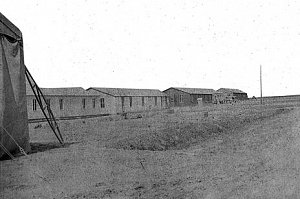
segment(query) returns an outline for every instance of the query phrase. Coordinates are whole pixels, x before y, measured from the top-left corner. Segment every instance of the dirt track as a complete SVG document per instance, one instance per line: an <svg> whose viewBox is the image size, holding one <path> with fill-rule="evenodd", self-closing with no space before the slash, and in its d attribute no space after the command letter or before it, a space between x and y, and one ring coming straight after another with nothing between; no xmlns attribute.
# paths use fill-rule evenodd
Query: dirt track
<svg viewBox="0 0 300 199"><path fill-rule="evenodd" d="M59 148L32 154L28 157L21 157L14 161L4 161L0 162L1 167L0 198L147 198L203 198L207 199L214 198L300 198L300 109L296 108L289 112L284 112L274 116L246 124L240 128L232 129L230 133L222 134L215 136L211 139L206 139L205 143L198 144L179 150L151 151L147 150L127 150L103 147L100 140L107 141L109 136L93 135L93 139L88 139L83 142L72 144L65 148ZM117 135L111 135L117 142Z"/></svg>

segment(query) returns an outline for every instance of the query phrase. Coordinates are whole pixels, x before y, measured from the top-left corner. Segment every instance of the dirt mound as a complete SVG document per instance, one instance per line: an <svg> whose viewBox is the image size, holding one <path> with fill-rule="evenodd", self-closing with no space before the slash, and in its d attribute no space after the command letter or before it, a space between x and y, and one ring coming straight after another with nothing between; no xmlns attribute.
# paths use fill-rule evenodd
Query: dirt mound
<svg viewBox="0 0 300 199"><path fill-rule="evenodd" d="M259 108L257 110L251 109L252 110L230 111L220 114L216 113L209 113L210 117L206 116L200 119L191 120L189 117L189 122L185 122L184 120L179 121L175 119L169 122L163 130L157 130L147 131L140 134L131 136L106 144L106 147L119 149L132 150L148 150L155 151L174 150L184 149L194 145L200 144L209 139L213 139L219 136L225 135L229 133L236 133L238 129L254 122L261 121L279 114L285 113L290 111L290 109L280 108L261 111Z"/></svg>

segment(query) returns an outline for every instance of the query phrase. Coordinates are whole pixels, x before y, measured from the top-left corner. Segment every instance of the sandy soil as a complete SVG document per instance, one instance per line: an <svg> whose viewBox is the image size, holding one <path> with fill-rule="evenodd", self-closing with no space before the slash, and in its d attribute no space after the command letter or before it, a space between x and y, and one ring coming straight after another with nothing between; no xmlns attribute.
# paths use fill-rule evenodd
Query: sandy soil
<svg viewBox="0 0 300 199"><path fill-rule="evenodd" d="M13 161L5 160L0 162L0 198L206 198L300 198L300 108L280 104L260 106L259 105L237 105L215 106L196 111L176 111L172 113L165 112L145 118L114 121L100 121L95 119L60 122L60 126L67 143L65 147L60 147L46 124L31 124L30 129L33 153L28 156L22 156ZM204 117L204 112L208 112L208 117Z"/></svg>

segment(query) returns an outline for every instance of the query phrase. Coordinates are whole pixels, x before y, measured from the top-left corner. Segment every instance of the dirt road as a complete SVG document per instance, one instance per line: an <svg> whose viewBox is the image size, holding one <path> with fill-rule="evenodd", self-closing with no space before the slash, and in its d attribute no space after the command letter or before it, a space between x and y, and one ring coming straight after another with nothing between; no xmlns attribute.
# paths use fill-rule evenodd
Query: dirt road
<svg viewBox="0 0 300 199"><path fill-rule="evenodd" d="M59 148L33 154L28 157L21 157L14 161L0 161L0 198L196 198L213 199L226 198L300 198L300 109L295 109L290 112L281 114L262 121L257 121L231 132L216 137L204 143L182 150L153 151L141 150L127 150L107 148L95 141L89 141L81 143L73 144L65 148Z"/></svg>

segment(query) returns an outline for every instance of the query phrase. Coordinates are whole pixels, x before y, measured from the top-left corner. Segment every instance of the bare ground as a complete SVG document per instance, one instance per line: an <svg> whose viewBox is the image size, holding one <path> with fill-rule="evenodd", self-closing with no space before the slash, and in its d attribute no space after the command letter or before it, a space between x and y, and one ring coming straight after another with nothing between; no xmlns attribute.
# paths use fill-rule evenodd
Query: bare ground
<svg viewBox="0 0 300 199"><path fill-rule="evenodd" d="M45 124L40 125L34 124L30 125L33 153L28 156L19 157L15 161L7 160L0 162L0 198L174 198L300 198L300 109L296 107L292 108L279 105L273 106L238 105L230 107L204 109L196 112L177 112L173 114L163 113L146 118L115 121L82 120L65 122L60 124L68 145L62 148L55 143L55 139ZM205 111L209 112L208 117L202 117Z"/></svg>

